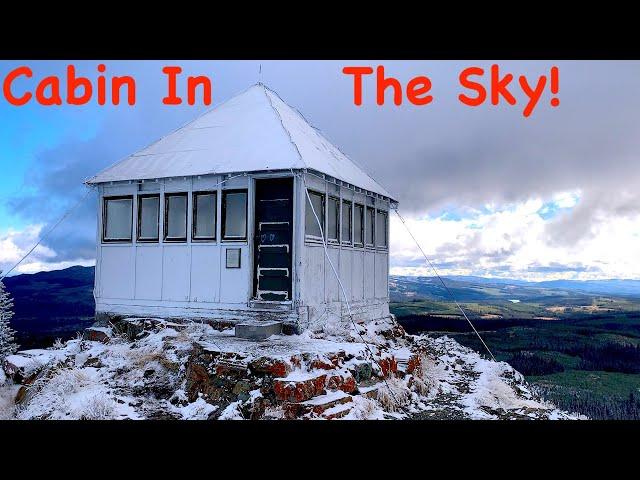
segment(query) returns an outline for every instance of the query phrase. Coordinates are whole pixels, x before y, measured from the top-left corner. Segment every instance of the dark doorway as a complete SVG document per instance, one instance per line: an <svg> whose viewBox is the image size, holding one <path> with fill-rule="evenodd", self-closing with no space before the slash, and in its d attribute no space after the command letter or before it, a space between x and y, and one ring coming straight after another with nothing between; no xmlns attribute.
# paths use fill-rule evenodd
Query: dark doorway
<svg viewBox="0 0 640 480"><path fill-rule="evenodd" d="M292 283L291 279L292 251L293 190L293 178L288 178L256 180L255 203L254 273L254 295L257 300L270 301L286 301L292 299Z"/></svg>

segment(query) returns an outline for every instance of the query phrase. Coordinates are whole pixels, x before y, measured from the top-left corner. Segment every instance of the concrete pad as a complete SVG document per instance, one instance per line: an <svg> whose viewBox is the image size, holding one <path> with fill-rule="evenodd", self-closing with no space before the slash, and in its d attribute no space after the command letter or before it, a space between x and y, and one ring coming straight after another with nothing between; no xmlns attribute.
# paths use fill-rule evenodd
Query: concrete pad
<svg viewBox="0 0 640 480"><path fill-rule="evenodd" d="M241 338L258 341L263 340L273 335L280 335L282 332L282 322L272 321L256 321L254 322L244 322L236 324L235 329L235 336Z"/></svg>

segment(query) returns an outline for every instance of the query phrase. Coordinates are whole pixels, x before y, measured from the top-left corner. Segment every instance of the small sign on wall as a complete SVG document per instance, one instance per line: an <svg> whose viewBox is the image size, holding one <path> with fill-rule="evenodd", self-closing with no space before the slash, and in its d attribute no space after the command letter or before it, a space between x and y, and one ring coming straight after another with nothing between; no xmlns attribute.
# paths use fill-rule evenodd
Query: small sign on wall
<svg viewBox="0 0 640 480"><path fill-rule="evenodd" d="M241 248L226 248L226 268L230 269L231 268L241 268Z"/></svg>

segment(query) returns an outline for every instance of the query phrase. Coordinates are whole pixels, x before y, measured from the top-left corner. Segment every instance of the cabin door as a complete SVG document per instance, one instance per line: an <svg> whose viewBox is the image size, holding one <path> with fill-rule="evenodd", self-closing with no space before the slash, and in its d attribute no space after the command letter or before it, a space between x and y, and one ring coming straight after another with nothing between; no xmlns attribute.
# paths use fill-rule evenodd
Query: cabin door
<svg viewBox="0 0 640 480"><path fill-rule="evenodd" d="M266 301L286 301L292 299L292 232L293 210L293 178L275 178L273 179L256 180L255 201L254 274L254 289L255 299Z"/></svg>

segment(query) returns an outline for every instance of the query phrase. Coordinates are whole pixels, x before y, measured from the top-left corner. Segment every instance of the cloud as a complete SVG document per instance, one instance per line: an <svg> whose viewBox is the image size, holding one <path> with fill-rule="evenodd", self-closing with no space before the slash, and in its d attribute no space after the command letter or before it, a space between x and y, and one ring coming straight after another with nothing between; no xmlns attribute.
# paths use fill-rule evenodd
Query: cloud
<svg viewBox="0 0 640 480"><path fill-rule="evenodd" d="M640 62L512 61L499 62L502 70L533 77L547 72L551 65L560 66L560 107L551 108L545 95L531 117L524 119L520 108L486 105L472 109L459 103L458 72L471 64L489 68L488 62L364 61L334 62L262 62L263 80L292 105L300 109L313 124L399 198L401 211L410 217L421 241L447 272L508 275L541 278L545 275L606 276L640 276L630 259L637 258L637 222L640 211L640 94L637 88ZM203 108L163 106L160 101L165 87L160 67L168 62L108 62L110 73L137 75L140 94L136 107L102 108L97 135L89 139L68 138L55 147L37 153L20 195L9 200L8 210L33 225L47 227L83 194L83 180L119 159L139 149L199 114ZM363 107L353 106L352 80L340 74L343 65L385 65L387 73L405 82L415 75L430 75L435 100L429 106L376 106L374 83L365 82ZM96 203L92 197L44 243L55 255L44 262L90 261L95 254ZM186 73L211 75L214 79L214 102L225 100L257 80L258 62L180 62ZM395 269L417 268L415 251L394 221L392 240ZM79 74L95 68L94 62L78 62ZM561 264L577 270L562 271Z"/></svg>
<svg viewBox="0 0 640 480"><path fill-rule="evenodd" d="M552 203L552 199L533 198L523 202L500 206L460 219L452 220L443 215L436 217L408 217L406 222L442 275L474 275L533 280L562 279L640 278L640 266L631 259L640 258L640 214L603 217L593 226L589 236L581 238L579 248L572 244L555 241L557 234L548 232L558 228L557 218L546 218L539 214L540 206ZM413 241L397 218L392 216L391 232L391 273L405 275L433 275ZM577 205L573 209L569 209L561 215L571 218Z"/></svg>
<svg viewBox="0 0 640 480"><path fill-rule="evenodd" d="M42 225L31 225L19 231L11 229L5 232L0 232L0 271L7 272L36 244L42 233ZM92 265L96 262L76 257L66 261L55 260L59 257L56 252L45 246L39 245L28 258L15 269L11 274L20 273L32 273L40 271L60 269L75 265Z"/></svg>

